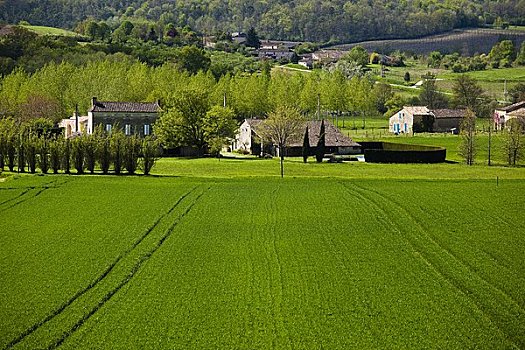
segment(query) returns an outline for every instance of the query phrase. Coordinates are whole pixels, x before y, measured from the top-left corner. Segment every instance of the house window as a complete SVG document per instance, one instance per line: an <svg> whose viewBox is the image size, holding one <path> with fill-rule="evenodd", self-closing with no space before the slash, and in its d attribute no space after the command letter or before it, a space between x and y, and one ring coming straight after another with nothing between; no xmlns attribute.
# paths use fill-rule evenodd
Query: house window
<svg viewBox="0 0 525 350"><path fill-rule="evenodd" d="M125 127L125 135L129 136L130 134L131 136L131 126L130 124L126 124Z"/></svg>
<svg viewBox="0 0 525 350"><path fill-rule="evenodd" d="M144 134L145 136L150 135L150 126L149 124L145 124L144 127Z"/></svg>
<svg viewBox="0 0 525 350"><path fill-rule="evenodd" d="M112 129L112 124L106 124L105 128L106 132L110 133Z"/></svg>

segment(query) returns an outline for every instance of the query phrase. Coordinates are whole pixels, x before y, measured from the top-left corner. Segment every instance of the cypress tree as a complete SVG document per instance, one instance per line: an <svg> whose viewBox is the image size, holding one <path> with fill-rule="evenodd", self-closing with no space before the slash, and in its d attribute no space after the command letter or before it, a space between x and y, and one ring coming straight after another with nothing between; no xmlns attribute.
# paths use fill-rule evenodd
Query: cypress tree
<svg viewBox="0 0 525 350"><path fill-rule="evenodd" d="M47 139L43 136L39 139L38 145L39 161L39 166L40 168L42 173L46 174L48 172L49 168L49 144Z"/></svg>
<svg viewBox="0 0 525 350"><path fill-rule="evenodd" d="M30 173L34 174L36 172L37 162L37 154L38 140L37 136L31 133L26 140L24 149Z"/></svg>
<svg viewBox="0 0 525 350"><path fill-rule="evenodd" d="M309 134L308 127L307 125L304 137L302 150L303 158L303 162L306 163L309 155L310 155L310 151Z"/></svg>
<svg viewBox="0 0 525 350"><path fill-rule="evenodd" d="M75 137L77 138L73 139L72 146L72 152L74 164L74 166L77 172L77 174L82 174L84 173L85 163L85 143L83 138L81 137Z"/></svg>
<svg viewBox="0 0 525 350"><path fill-rule="evenodd" d="M50 164L54 174L58 174L59 170L61 166L62 148L63 143L62 139L55 138L50 141L49 145L50 159Z"/></svg>
<svg viewBox="0 0 525 350"><path fill-rule="evenodd" d="M319 137L316 149L316 161L318 162L322 162L324 157L325 151L325 129L324 118L321 122Z"/></svg>
<svg viewBox="0 0 525 350"><path fill-rule="evenodd" d="M71 150L71 143L70 139L66 139L66 140L63 144L64 149L63 150L62 154L63 158L63 167L64 171L66 174L70 174L70 170Z"/></svg>

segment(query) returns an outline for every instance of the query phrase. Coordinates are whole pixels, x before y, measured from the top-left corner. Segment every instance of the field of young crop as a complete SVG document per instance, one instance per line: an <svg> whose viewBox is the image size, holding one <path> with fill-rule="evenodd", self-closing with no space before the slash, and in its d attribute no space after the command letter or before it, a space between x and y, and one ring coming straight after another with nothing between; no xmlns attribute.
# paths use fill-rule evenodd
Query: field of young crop
<svg viewBox="0 0 525 350"><path fill-rule="evenodd" d="M516 349L525 347L525 284L524 233L525 177L523 172L513 172L518 179L499 181L454 178L456 166L450 165L451 180L433 180L429 169L427 179L344 177L328 165L313 176L280 178L268 176L228 176L223 167L226 160L186 160L186 167L203 168L218 164L213 177L160 176L154 177L61 176L11 176L0 183L0 349L49 348L101 348L114 349L145 348L218 348L275 349L396 348L400 349L449 348ZM271 160L259 164L260 169L279 164ZM247 167L256 167L257 161L239 161ZM324 177L325 169L332 169L336 177ZM182 168L184 160L177 160L172 169ZM289 161L288 167L310 166ZM386 168L376 167L377 174L386 172ZM161 163L161 169L169 170L168 163ZM406 165L408 173L417 171Z"/></svg>

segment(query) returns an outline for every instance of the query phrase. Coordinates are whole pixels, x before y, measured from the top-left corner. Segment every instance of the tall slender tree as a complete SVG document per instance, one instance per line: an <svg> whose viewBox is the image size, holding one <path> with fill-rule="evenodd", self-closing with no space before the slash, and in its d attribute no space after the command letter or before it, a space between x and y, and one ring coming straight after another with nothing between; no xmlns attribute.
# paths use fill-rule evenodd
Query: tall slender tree
<svg viewBox="0 0 525 350"><path fill-rule="evenodd" d="M325 151L325 127L324 118L321 122L319 137L316 149L316 161L320 163L321 162L322 162L324 157Z"/></svg>

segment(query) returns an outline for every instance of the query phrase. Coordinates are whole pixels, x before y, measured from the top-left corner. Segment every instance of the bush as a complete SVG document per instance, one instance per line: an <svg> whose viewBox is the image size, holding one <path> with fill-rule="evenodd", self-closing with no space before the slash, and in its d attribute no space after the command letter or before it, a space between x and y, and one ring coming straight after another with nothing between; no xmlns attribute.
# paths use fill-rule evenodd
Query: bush
<svg viewBox="0 0 525 350"><path fill-rule="evenodd" d="M76 168L77 174L82 174L84 173L85 163L85 148L84 139L81 137L77 137L72 140L71 145L72 154L75 170Z"/></svg>
<svg viewBox="0 0 525 350"><path fill-rule="evenodd" d="M45 137L41 137L39 140L38 144L39 162L39 169L40 167L42 173L46 174L48 172L49 168L49 142Z"/></svg>
<svg viewBox="0 0 525 350"><path fill-rule="evenodd" d="M124 145L125 145L124 154L124 166L129 174L135 174L136 170L138 167L138 162L140 154L141 148L141 141L135 134L126 138Z"/></svg>

